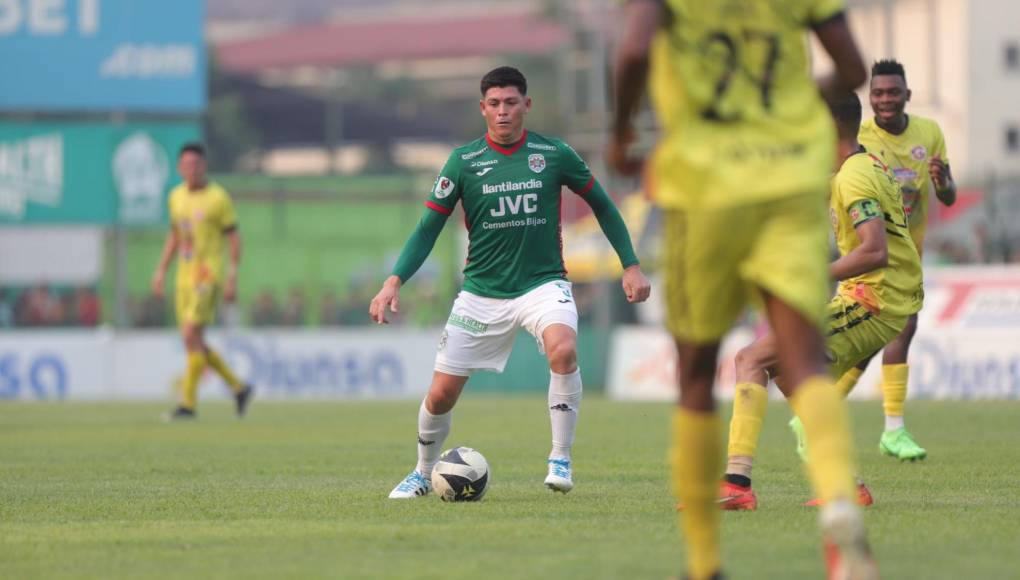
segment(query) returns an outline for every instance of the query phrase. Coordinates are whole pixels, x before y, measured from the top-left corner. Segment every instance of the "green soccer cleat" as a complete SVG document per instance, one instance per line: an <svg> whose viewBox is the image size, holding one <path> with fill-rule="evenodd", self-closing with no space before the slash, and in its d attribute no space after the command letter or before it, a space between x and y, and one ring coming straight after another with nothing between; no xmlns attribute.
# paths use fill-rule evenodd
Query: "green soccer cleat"
<svg viewBox="0 0 1020 580"><path fill-rule="evenodd" d="M789 426L796 438L797 442L796 452L804 463L808 461L807 443L806 438L801 420L796 415L789 421Z"/></svg>
<svg viewBox="0 0 1020 580"><path fill-rule="evenodd" d="M879 449L882 454L895 457L902 461L912 461L922 460L927 457L927 451L916 443L909 432L903 426L895 430L883 433L880 440Z"/></svg>

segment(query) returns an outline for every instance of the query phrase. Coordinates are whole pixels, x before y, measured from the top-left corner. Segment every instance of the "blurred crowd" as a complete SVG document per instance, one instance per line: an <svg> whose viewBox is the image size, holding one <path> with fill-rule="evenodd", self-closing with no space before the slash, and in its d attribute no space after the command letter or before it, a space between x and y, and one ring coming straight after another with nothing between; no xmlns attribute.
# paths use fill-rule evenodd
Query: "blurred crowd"
<svg viewBox="0 0 1020 580"><path fill-rule="evenodd" d="M101 317L101 301L93 287L57 288L44 284L40 284L29 288L12 288L0 287L0 328L19 327L93 327L99 324Z"/></svg>
<svg viewBox="0 0 1020 580"><path fill-rule="evenodd" d="M353 285L342 298L333 288L322 288L315 299L309 300L309 292L302 286L296 285L283 292L277 292L270 288L262 288L250 301L242 301L242 310L237 323L253 327L334 327L367 325L371 323L368 313L368 306L377 289L372 285ZM391 322L398 325L432 326L443 323L451 300L441 301L432 287L426 284L412 284L403 290L401 312L391 317ZM132 299L128 305L132 326L139 328L157 328L175 324L171 294L165 300L150 294ZM224 310L220 309L220 323L224 322Z"/></svg>
<svg viewBox="0 0 1020 580"><path fill-rule="evenodd" d="M248 324L255 327L292 326L314 325L322 327L355 326L367 325L371 323L368 313L369 304L377 290L376 284L352 284L342 299L333 288L325 288L318 295L316 304L310 304L305 290L300 286L294 286L281 296L267 288L260 291L251 302L246 317ZM433 326L444 322L450 300L442 300L431 283L410 284L401 291L401 311L391 316L391 322L398 325Z"/></svg>

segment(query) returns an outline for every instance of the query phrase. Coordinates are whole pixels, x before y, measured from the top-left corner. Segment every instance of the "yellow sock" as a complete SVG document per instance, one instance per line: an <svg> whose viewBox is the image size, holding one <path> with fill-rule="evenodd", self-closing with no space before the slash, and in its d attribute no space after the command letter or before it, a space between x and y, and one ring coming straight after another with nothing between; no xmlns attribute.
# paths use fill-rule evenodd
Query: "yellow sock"
<svg viewBox="0 0 1020 580"><path fill-rule="evenodd" d="M760 384L749 383L738 383L735 388L733 411L729 429L728 456L744 456L752 458L755 456L768 398L767 389Z"/></svg>
<svg viewBox="0 0 1020 580"><path fill-rule="evenodd" d="M201 352L189 352L187 355L187 365L182 386L182 406L188 409L194 409L196 404L198 384L207 362L207 358L205 354Z"/></svg>
<svg viewBox="0 0 1020 580"><path fill-rule="evenodd" d="M242 383L227 365L225 361L211 348L206 351L209 366L215 370L224 380L230 387L234 393L238 393L244 388Z"/></svg>
<svg viewBox="0 0 1020 580"><path fill-rule="evenodd" d="M907 364L887 364L882 366L882 373L883 377L882 388L884 399L883 404L885 415L902 417L907 391L907 385L909 368Z"/></svg>
<svg viewBox="0 0 1020 580"><path fill-rule="evenodd" d="M808 445L808 459L806 466L809 477L816 493L823 503L839 497L853 500L856 496L854 482L853 452L850 435L849 420L845 404L828 377L816 376L806 380L797 387L790 401L794 411L801 420Z"/></svg>
<svg viewBox="0 0 1020 580"><path fill-rule="evenodd" d="M856 385L864 371L860 368L854 367L844 373L843 376L838 379L836 386L839 392L845 397L847 397Z"/></svg>
<svg viewBox="0 0 1020 580"><path fill-rule="evenodd" d="M672 460L674 489L685 505L679 516L686 542L688 569L693 579L707 579L721 568L719 549L719 523L720 511L716 503L717 488L722 468L722 450L721 431L718 416L712 412L693 412L680 407L675 414L673 425Z"/></svg>

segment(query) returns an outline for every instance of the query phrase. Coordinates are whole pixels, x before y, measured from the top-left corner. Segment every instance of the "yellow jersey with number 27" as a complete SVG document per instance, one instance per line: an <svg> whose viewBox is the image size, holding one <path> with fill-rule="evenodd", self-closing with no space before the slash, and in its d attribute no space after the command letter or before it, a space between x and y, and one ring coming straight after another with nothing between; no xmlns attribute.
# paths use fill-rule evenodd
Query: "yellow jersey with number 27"
<svg viewBox="0 0 1020 580"><path fill-rule="evenodd" d="M806 32L843 14L844 0L667 0L668 24L658 33L652 49L651 92L657 115L666 132L653 157L656 202L667 208L699 208L728 207L816 191L823 200L835 158L835 129L809 70Z"/></svg>

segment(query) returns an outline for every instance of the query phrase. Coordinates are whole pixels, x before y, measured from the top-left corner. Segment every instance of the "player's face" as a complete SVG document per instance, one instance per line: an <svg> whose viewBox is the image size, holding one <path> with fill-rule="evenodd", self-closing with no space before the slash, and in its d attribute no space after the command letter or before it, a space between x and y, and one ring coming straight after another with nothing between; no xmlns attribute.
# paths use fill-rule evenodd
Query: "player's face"
<svg viewBox="0 0 1020 580"><path fill-rule="evenodd" d="M907 88L904 78L898 75L879 75L873 77L870 86L870 103L876 117L883 123L888 123L903 115L906 104L910 97L910 92Z"/></svg>
<svg viewBox="0 0 1020 580"><path fill-rule="evenodd" d="M206 161L202 156L190 151L186 151L180 157L178 163L178 171L186 183L193 188L201 187L205 183Z"/></svg>
<svg viewBox="0 0 1020 580"><path fill-rule="evenodd" d="M494 141L507 144L511 143L519 139L523 131L524 118L531 107L531 98L521 94L518 88L514 86L506 87L493 87L487 90L485 95L480 102L481 112L486 121L488 133Z"/></svg>

